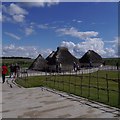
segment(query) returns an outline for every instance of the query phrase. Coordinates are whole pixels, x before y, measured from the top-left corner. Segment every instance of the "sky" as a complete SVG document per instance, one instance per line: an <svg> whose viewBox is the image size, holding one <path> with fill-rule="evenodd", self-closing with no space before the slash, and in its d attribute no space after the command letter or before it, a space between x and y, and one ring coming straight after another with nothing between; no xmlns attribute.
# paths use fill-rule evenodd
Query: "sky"
<svg viewBox="0 0 120 120"><path fill-rule="evenodd" d="M63 47L67 47L71 53L76 57L79 58L89 50L93 50L99 54L103 57L118 57L118 2L61 2L57 1L57 2L18 2L2 2L2 10L0 13L0 21L2 24L2 56L15 56L35 58L40 54L44 57L47 57L51 52L56 50L59 46Z"/></svg>

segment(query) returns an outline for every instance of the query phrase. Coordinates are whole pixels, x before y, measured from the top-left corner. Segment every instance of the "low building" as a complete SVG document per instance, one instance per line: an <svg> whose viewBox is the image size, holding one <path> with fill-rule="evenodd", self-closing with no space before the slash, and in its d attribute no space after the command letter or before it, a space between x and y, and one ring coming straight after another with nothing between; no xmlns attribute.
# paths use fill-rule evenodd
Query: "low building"
<svg viewBox="0 0 120 120"><path fill-rule="evenodd" d="M96 67L100 66L103 62L102 57L97 53L92 50L88 50L81 58L80 60L79 58L80 66L83 67Z"/></svg>
<svg viewBox="0 0 120 120"><path fill-rule="evenodd" d="M68 48L64 47L59 47L58 46L57 51L51 53L46 59L48 62L49 70L52 71L56 71L57 67L59 67L60 64L61 66L61 71L69 71L73 70L73 63L76 62L76 64L79 64L79 60L71 54L68 50Z"/></svg>
<svg viewBox="0 0 120 120"><path fill-rule="evenodd" d="M48 61L44 59L41 55L40 53L38 56L33 62L30 66L29 69L33 70L42 71L46 71L48 67L47 62Z"/></svg>

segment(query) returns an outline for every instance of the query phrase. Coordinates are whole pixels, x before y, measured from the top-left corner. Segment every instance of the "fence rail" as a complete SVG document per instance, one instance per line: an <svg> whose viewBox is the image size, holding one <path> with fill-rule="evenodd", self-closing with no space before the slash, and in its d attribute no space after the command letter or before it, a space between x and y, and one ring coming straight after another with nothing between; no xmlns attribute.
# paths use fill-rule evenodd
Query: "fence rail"
<svg viewBox="0 0 120 120"><path fill-rule="evenodd" d="M69 75L64 73L58 74L59 73L49 74L46 73L46 78L44 82L44 84L48 87L59 90L63 91L77 95L87 98L104 103L110 105L120 108L120 97L119 99L120 93L120 80L118 76L111 78L110 73L105 73L103 77L102 77L98 74L101 74L101 71L98 71L94 73L83 74L79 74L79 72L75 74L72 74L70 71ZM116 70L115 72L117 72Z"/></svg>
<svg viewBox="0 0 120 120"><path fill-rule="evenodd" d="M25 77L27 79L26 77L31 76L44 76L43 86L50 87L50 88L66 92L70 94L73 94L96 101L107 104L111 106L116 106L114 107L120 108L120 69L116 69L118 68L114 66L113 67L109 66L102 66L104 67L94 68L81 68L79 71L75 72L71 70L66 72L65 71L59 72L61 73L55 72L48 72L30 71L28 70L26 74L26 72L21 73L21 76Z"/></svg>

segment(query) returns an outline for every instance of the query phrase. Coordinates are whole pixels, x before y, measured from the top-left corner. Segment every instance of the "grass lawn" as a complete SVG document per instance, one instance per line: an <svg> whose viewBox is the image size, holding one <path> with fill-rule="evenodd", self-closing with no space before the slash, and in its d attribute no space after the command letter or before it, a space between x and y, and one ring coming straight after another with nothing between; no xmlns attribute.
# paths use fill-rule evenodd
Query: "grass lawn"
<svg viewBox="0 0 120 120"><path fill-rule="evenodd" d="M2 62L3 63L7 65L8 66L12 65L10 64L14 64L18 63L20 66L21 67L23 68L26 67L28 68L32 63L34 60L32 59L3 59Z"/></svg>
<svg viewBox="0 0 120 120"><path fill-rule="evenodd" d="M63 91L87 98L92 99L90 100L98 101L102 103L117 107L119 107L120 109L120 106L118 106L118 72L104 71L101 71L90 74L78 75L59 75L39 76L29 77L26 79L20 79L16 80L17 83L25 87L35 87L44 86L58 90ZM107 79L105 79L106 77L107 75Z"/></svg>

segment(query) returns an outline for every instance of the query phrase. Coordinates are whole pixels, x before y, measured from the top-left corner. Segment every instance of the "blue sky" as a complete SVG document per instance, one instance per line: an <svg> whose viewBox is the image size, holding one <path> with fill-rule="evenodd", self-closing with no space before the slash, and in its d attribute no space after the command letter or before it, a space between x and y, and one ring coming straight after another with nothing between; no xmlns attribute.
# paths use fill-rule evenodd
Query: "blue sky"
<svg viewBox="0 0 120 120"><path fill-rule="evenodd" d="M69 2L47 3L30 3L26 2L26 3L7 2L2 4L2 20L1 18L2 26L2 34L3 56L20 56L31 57L35 58L39 53L45 57L50 54L51 51L56 50L57 47L60 46L68 47L69 51L74 55L79 58L88 50L91 49L97 52L103 57L117 57L118 32L118 4L114 2L106 2L108 3L102 2Z"/></svg>

